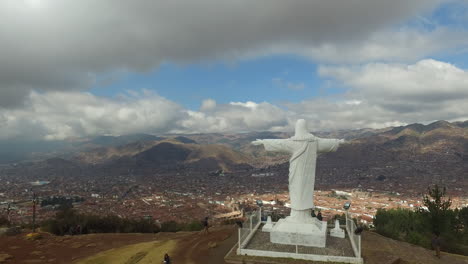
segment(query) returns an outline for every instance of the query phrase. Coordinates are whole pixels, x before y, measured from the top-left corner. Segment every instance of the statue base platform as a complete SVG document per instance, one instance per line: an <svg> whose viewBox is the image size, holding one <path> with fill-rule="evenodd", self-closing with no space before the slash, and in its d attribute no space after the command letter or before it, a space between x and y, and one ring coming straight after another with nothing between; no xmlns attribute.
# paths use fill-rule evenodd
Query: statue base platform
<svg viewBox="0 0 468 264"><path fill-rule="evenodd" d="M265 232L271 232L272 228L273 230L274 225L272 221L271 216L268 216L266 224L263 226L262 231Z"/></svg>
<svg viewBox="0 0 468 264"><path fill-rule="evenodd" d="M323 248L326 246L327 226L327 221L320 221L316 218L309 217L306 221L297 222L294 218L288 217L284 219L280 219L272 228L270 232L270 242L279 244L298 245Z"/></svg>
<svg viewBox="0 0 468 264"><path fill-rule="evenodd" d="M340 238L345 238L345 231L341 229L331 229L330 232L330 236Z"/></svg>
<svg viewBox="0 0 468 264"><path fill-rule="evenodd" d="M345 233L344 229L341 229L340 226L338 218L336 221L335 219L335 226L334 228L330 230L330 236L335 237L341 238L345 238Z"/></svg>

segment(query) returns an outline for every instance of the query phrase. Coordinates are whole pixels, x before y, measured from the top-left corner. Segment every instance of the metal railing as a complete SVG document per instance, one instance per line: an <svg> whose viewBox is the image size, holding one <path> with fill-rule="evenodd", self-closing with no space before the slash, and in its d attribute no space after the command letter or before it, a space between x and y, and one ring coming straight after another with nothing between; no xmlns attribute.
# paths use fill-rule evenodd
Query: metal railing
<svg viewBox="0 0 468 264"><path fill-rule="evenodd" d="M245 247L252 237L256 230L257 230L261 223L261 209L258 210L253 212L249 214L247 214L246 220L242 223L242 227L238 229L239 250Z"/></svg>
<svg viewBox="0 0 468 264"><path fill-rule="evenodd" d="M247 246L262 223L261 218L261 210L259 210L247 215L246 220L242 223L242 227L238 229L238 235L237 254L244 256L258 256L263 257L286 258L301 259L313 261L338 262L343 263L362 264L363 260L361 257L361 236L354 233L356 226L352 219L346 219L346 229L351 242L354 255L354 257L348 256L340 256L316 254L307 253L300 249L298 245L296 245L295 250L288 252L252 249ZM298 239L299 234L295 234L296 242Z"/></svg>
<svg viewBox="0 0 468 264"><path fill-rule="evenodd" d="M353 219L348 217L348 213L346 211L346 228L348 235L350 239L353 250L356 257L359 258L361 257L361 235L359 235L355 234L356 226L356 225Z"/></svg>

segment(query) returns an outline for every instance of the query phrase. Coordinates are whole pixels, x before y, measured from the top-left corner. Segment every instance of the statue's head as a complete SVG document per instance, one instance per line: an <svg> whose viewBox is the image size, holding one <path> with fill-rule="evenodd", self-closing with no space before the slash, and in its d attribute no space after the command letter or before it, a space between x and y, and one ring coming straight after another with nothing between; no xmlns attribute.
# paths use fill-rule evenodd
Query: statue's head
<svg viewBox="0 0 468 264"><path fill-rule="evenodd" d="M297 120L295 128L295 135L304 135L308 133L307 124L305 120L304 119L300 119L298 120Z"/></svg>
<svg viewBox="0 0 468 264"><path fill-rule="evenodd" d="M305 120L303 119L299 119L296 123L294 139L312 139L316 137L310 133L309 132L307 128L307 124Z"/></svg>

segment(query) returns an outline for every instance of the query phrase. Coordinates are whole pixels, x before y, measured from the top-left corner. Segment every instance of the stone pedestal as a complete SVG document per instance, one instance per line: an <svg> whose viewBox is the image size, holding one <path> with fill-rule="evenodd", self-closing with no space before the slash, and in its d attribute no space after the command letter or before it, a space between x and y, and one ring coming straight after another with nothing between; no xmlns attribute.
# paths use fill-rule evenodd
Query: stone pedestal
<svg viewBox="0 0 468 264"><path fill-rule="evenodd" d="M315 247L326 247L327 224L326 221L320 221L316 218L310 217L310 209L306 212L296 211L293 210L291 216L289 216L284 219L280 219L273 227L270 232L270 241L273 243L295 245L299 245Z"/></svg>
<svg viewBox="0 0 468 264"><path fill-rule="evenodd" d="M266 224L263 226L262 231L265 232L269 232L273 229L274 225L272 221L271 216L268 216Z"/></svg>
<svg viewBox="0 0 468 264"><path fill-rule="evenodd" d="M345 231L342 229L341 229L339 224L339 220L336 220L335 222L335 226L334 228L330 230L330 236L335 237L341 238L345 238Z"/></svg>

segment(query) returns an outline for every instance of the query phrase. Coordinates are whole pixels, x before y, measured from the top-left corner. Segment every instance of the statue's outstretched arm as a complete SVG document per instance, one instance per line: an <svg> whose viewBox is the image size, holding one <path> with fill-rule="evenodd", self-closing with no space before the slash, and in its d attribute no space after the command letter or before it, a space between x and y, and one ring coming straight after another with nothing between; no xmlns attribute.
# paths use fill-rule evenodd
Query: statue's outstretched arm
<svg viewBox="0 0 468 264"><path fill-rule="evenodd" d="M333 152L337 150L340 144L343 144L345 141L342 139L329 139L319 138L318 143L318 152Z"/></svg>
<svg viewBox="0 0 468 264"><path fill-rule="evenodd" d="M253 145L264 145L265 149L265 150L270 151L284 152L288 152L290 153L294 152L294 146L292 141L285 139L258 139L252 142Z"/></svg>
<svg viewBox="0 0 468 264"><path fill-rule="evenodd" d="M251 142L251 144L256 145L263 145L263 140L259 139L256 140Z"/></svg>

